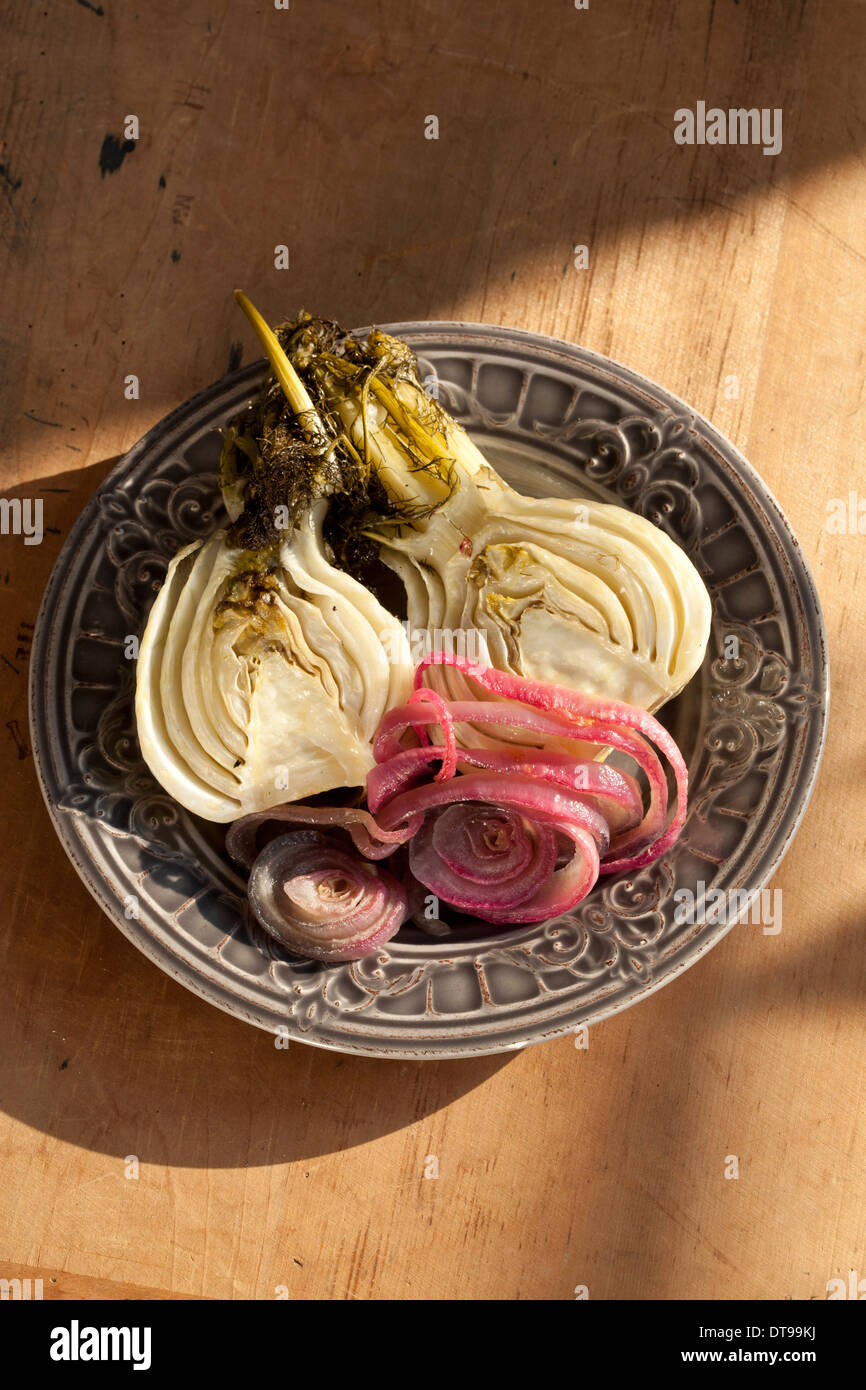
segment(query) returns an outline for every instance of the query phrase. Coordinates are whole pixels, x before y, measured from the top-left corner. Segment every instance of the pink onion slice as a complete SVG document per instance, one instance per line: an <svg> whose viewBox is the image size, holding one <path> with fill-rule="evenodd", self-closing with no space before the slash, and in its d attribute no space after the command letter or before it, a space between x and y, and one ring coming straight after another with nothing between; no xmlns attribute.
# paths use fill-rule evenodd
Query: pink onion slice
<svg viewBox="0 0 866 1390"><path fill-rule="evenodd" d="M534 857L531 823L505 808L480 804L475 806L465 803L439 809L429 821L432 828L431 845L437 856L450 868L475 883L492 883L508 881L527 870Z"/></svg>
<svg viewBox="0 0 866 1390"><path fill-rule="evenodd" d="M396 934L408 914L407 892L400 882L378 865L347 852L317 830L292 831L270 842L254 861L247 891L254 915L268 933L294 953L327 963L357 960L374 951Z"/></svg>
<svg viewBox="0 0 866 1390"><path fill-rule="evenodd" d="M529 901L507 916L496 911L488 912L486 919L492 922L525 923L548 920L569 911L587 896L596 882L599 874L599 856L594 838L585 830L575 827L570 832L575 844L574 857L564 867L556 870Z"/></svg>
<svg viewBox="0 0 866 1390"><path fill-rule="evenodd" d="M599 859L596 842L590 831L572 826L567 833L573 842L573 854L562 868L557 868L559 831L540 822L525 822L527 836L535 841L533 861L527 871L516 871L495 884L478 882L479 866L477 859L469 862L469 870L452 868L437 850L437 831L444 816L467 816L471 811L487 813L497 827L496 807L476 807L460 804L432 814L410 844L410 862L413 874L436 895L459 909L491 923L518 925L552 918L570 910L588 894L598 878ZM447 828L450 837L458 827L457 821Z"/></svg>
<svg viewBox="0 0 866 1390"><path fill-rule="evenodd" d="M421 688L426 668L436 664L452 665L485 689L504 699L516 699L547 713L562 716L571 723L576 738L597 743L603 725L608 725L607 736L602 740L625 751L623 735L634 731L662 751L673 769L677 788L677 803L674 814L666 830L662 831L667 802L666 785L656 756L646 743L640 757L633 753L650 780L651 806L643 832L652 832L652 842L639 849L637 832L627 832L627 840L614 843L611 853L601 865L600 872L609 873L641 867L663 855L677 839L684 823L687 809L688 773L682 756L675 742L661 724L646 712L617 701L590 695L552 684L536 682L491 668L482 668L463 658L445 653L433 653L421 661L416 669L415 686ZM452 705L452 719L460 718ZM656 766L646 756L650 752Z"/></svg>
<svg viewBox="0 0 866 1390"><path fill-rule="evenodd" d="M428 742L419 747L398 750L386 761L378 764L367 774L367 802L371 812L376 814L381 806L398 794L414 785L429 772L431 764L444 761L444 748Z"/></svg>
<svg viewBox="0 0 866 1390"><path fill-rule="evenodd" d="M438 721L443 731L444 746L442 766L435 776L436 781L449 780L455 774L456 758L456 743L452 718L446 701L436 692L429 688L421 687L415 689L410 697L410 704L425 702L431 704L438 715Z"/></svg>
<svg viewBox="0 0 866 1390"><path fill-rule="evenodd" d="M312 807L297 802L272 807L266 810L252 813L232 823L226 835L226 847L231 857L249 870L257 856L256 835L261 826L268 822L281 821L347 830L357 848L368 858L379 859L389 856L412 836L420 824L420 818L415 818L399 829L392 831L383 831L369 812L357 807Z"/></svg>
<svg viewBox="0 0 866 1390"><path fill-rule="evenodd" d="M470 911L485 919L488 911L509 914L530 899L553 873L557 855L556 837L552 826L530 822L496 805L451 805L429 816L410 844L410 864L413 874L438 897L461 910ZM506 836L508 843L497 850L494 840ZM484 836L489 834L491 842L485 853ZM463 852L459 859L455 852L459 844Z"/></svg>
<svg viewBox="0 0 866 1390"><path fill-rule="evenodd" d="M390 830L421 813L427 813L434 807L460 802L485 802L517 811L533 819L551 822L568 831L575 825L585 829L592 835L602 852L606 852L609 840L609 829L603 816L592 807L587 805L575 794L536 778L512 777L507 774L479 772L461 775L444 784L427 784L413 788L388 802L379 812L378 820L383 829Z"/></svg>
<svg viewBox="0 0 866 1390"><path fill-rule="evenodd" d="M638 826L643 818L643 803L637 782L628 774L606 764L574 758L563 752L518 747L513 749L461 748L455 750L456 767L460 770L470 766L489 770L536 776L580 792L605 815L615 833ZM409 787L427 772L431 763L445 759L443 746L428 743L420 747L405 749L395 743L394 751L367 775L367 803L374 814L387 801ZM441 780L441 768L435 779Z"/></svg>
<svg viewBox="0 0 866 1390"><path fill-rule="evenodd" d="M573 759L563 753L534 750L501 751L485 749L459 749L457 760L458 768L475 767L493 771L538 777L576 792L583 801L601 813L614 833L638 827L643 818L643 803L640 789L635 779L628 774L607 764Z"/></svg>
<svg viewBox="0 0 866 1390"><path fill-rule="evenodd" d="M655 750L640 733L593 720L576 727L574 720L559 713L545 712L508 699L494 702L453 702L448 707L453 723L486 723L493 726L526 729L530 735L573 739L580 743L616 749L633 759L647 776L650 788L650 802L644 819L622 839L614 841L614 854L619 857L627 850L634 852L658 839L663 830L667 812L667 783ZM424 723L439 722L435 712L426 712L421 717L409 705L388 711L380 726L373 751L382 766L390 768L403 749L398 737L411 726L416 733L424 730Z"/></svg>

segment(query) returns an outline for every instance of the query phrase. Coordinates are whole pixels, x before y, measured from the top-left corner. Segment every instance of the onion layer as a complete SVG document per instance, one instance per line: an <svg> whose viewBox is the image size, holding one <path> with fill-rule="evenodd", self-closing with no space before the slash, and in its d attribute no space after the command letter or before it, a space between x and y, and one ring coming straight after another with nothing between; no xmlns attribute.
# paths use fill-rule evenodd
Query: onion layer
<svg viewBox="0 0 866 1390"><path fill-rule="evenodd" d="M557 835L552 825L522 817L513 811L494 804L462 803L432 812L410 844L410 864L414 876L440 898L458 908L494 923L521 923L547 919L568 910L588 892L598 875L598 849L591 833L574 827L574 854L564 867L556 869L558 854Z"/></svg>
<svg viewBox="0 0 866 1390"><path fill-rule="evenodd" d="M390 855L415 833L421 822L420 817L411 818L406 825L395 831L384 831L367 811L356 807L339 807L309 806L299 803L289 803L245 816L232 824L226 836L226 848L236 862L250 870L259 853L256 843L257 832L264 824L279 821L348 830L356 847L368 858L381 859Z"/></svg>

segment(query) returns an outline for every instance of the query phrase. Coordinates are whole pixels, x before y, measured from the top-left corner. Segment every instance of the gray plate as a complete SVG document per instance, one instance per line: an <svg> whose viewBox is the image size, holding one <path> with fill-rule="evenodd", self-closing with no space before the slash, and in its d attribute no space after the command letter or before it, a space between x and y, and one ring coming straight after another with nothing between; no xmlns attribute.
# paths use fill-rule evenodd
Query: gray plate
<svg viewBox="0 0 866 1390"><path fill-rule="evenodd" d="M152 429L113 470L72 529L47 586L36 629L31 666L31 732L44 795L60 839L87 886L114 923L168 974L209 1001L252 1023L328 1049L396 1058L446 1058L500 1052L556 1037L628 1007L696 962L734 924L731 910L678 923L674 891L699 887L743 891L750 905L789 847L815 781L825 733L828 677L825 632L815 587L789 524L751 466L693 410L634 372L573 345L510 329L458 323L409 323L390 327L417 349L428 388L466 425L512 485L535 495L595 495L643 513L681 543L705 579L713 600L713 628L705 664L687 690L662 713L690 765L689 818L680 840L666 858L635 875L603 880L576 910L557 920L509 931L471 925L440 939L407 928L372 958L330 968L292 959L248 921L243 883L223 852L223 831L188 814L159 788L140 759L133 714L134 661L125 657L129 637L139 636L171 555L184 543L209 533L222 519L216 476L221 427L254 397L264 364L247 366L197 395ZM737 637L738 656L725 657L728 637Z"/></svg>

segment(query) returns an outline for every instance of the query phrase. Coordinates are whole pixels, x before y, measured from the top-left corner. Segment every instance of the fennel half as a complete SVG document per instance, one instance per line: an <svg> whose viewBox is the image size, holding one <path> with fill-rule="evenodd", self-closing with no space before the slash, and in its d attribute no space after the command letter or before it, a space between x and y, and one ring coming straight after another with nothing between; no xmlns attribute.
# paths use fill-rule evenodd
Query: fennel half
<svg viewBox="0 0 866 1390"><path fill-rule="evenodd" d="M373 765L372 738L386 708L407 696L412 672L408 642L400 625L362 584L330 563L321 535L326 502L318 498L280 546L257 554L234 546L223 531L183 549L172 562L147 622L138 657L135 705L139 740L145 761L161 785L185 808L209 820L224 822L292 800L302 800L337 787L362 786Z"/></svg>

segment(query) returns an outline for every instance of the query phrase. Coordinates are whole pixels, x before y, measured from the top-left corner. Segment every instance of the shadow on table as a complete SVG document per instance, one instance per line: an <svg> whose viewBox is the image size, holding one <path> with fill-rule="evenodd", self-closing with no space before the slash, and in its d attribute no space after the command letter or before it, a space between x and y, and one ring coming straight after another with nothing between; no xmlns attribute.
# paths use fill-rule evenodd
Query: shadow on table
<svg viewBox="0 0 866 1390"><path fill-rule="evenodd" d="M276 1050L272 1037L224 1015L188 993L136 953L93 904L60 850L34 794L28 807L45 844L41 875L49 877L63 906L51 922L35 892L29 924L7 936L3 977L14 980L20 1007L3 1011L0 1035L5 1067L2 1109L27 1125L77 1145L119 1157L135 1154L142 1163L223 1168L294 1162L353 1148L394 1132L417 1126L418 1162L435 1146L429 1118L495 1076L516 1054L455 1061L410 1063L343 1056L292 1042L287 1051ZM802 1008L804 989L831 1009L862 1007L865 986L859 972L846 971L841 992L838 961L860 959L862 920L854 913L817 952L812 942L733 979L723 968L718 995L719 1018L727 1017L732 994L742 1015ZM637 1185L607 1194L617 1208L617 1227L639 1232L645 1258L651 1259L659 1213L647 1208L646 1191ZM688 1075L678 1074L659 1090L653 1116L659 1132L681 1132ZM605 1134L605 1151L617 1152L629 1142L628 1110ZM619 1170L615 1164L595 1174L594 1206L605 1205L606 1173L614 1182ZM679 1201L674 1189L666 1197L663 1180L653 1185L659 1211ZM580 1077L573 1078L568 1104L580 1107ZM717 1020L705 1014L708 1034Z"/></svg>
<svg viewBox="0 0 866 1390"><path fill-rule="evenodd" d="M678 1002L676 983L660 1008L667 1008L670 1046L659 1045L633 1094L640 1119L625 1105L605 1139L602 1152L633 1154L635 1162L624 1182L623 1163L599 1163L591 1187L592 1210L605 1212L605 1255L596 1274L596 1296L660 1300L696 1297L803 1297L779 1285L780 1270L741 1263L736 1232L742 1216L734 1195L725 1201L726 1178L760 1179L755 1154L759 1151L765 1179L767 1130L781 1170L796 1160L797 1142L790 1118L805 1077L821 1098L815 1107L827 1124L814 1139L836 1162L839 1183L853 1161L850 1143L850 1100L857 1089L859 1058L827 1053L827 1045L844 1017L862 1019L866 993L862 910L853 910L843 919L815 922L795 950L776 937L762 962L726 951L731 935L716 948L711 962L698 962L695 969L714 968L714 988ZM760 1224L767 1246L799 1231L810 1205L820 1207L826 1175L816 1161L810 1178L801 1157L795 1204L790 1209L768 1205ZM730 1088L749 1076L752 1069L739 1053L731 1030L752 1026L759 1019L771 1035L753 1062L772 1082L755 1100L754 1115L745 1120ZM832 1268L822 1269L820 1261L803 1275L811 1279L812 1298L822 1298ZM848 1117L846 1127L835 1128L834 1100L841 1082L849 1093L839 1113ZM824 1042L820 1073L815 1074L815 1023ZM731 1062L726 1076L713 1044L718 1037L725 1041L724 1054ZM740 1287L740 1294L713 1294L714 1278L722 1288ZM719 1207L730 1211L729 1224L719 1222ZM732 1157L743 1167L734 1174L727 1169ZM729 1125L728 1110L739 1115L738 1127ZM734 932L761 931L744 922ZM696 1271L694 1284L683 1283L689 1269ZM787 1041L783 1051L774 1040L775 1031ZM715 1118L712 1128L707 1124L707 1107ZM752 1292L763 1279L764 1292Z"/></svg>
<svg viewBox="0 0 866 1390"><path fill-rule="evenodd" d="M349 1057L293 1042L287 1050L275 1048L273 1036L225 1015L186 991L142 957L106 918L76 874L55 833L40 795L27 723L27 658L39 601L66 532L115 460L33 482L5 493L9 501L43 498L43 542L24 548L22 535L0 539L0 578L5 577L6 599L0 618L0 648L13 690L6 757L0 761L0 822L5 839L7 909L2 968L8 998L0 1022L4 1076L1 1105L12 1116L68 1142L115 1155L137 1154L143 1163L225 1167L284 1162L345 1149L421 1121L485 1081L515 1054L449 1062L405 1063ZM81 748L81 770L96 766L85 741ZM116 795L124 795L124 772L117 774Z"/></svg>
<svg viewBox="0 0 866 1390"><path fill-rule="evenodd" d="M79 1146L120 1157L136 1155L142 1163L181 1166L238 1167L290 1162L346 1150L417 1124L421 1162L429 1147L429 1128L423 1122L497 1073L515 1054L455 1061L409 1063L341 1055L292 1041L287 1049L276 1048L274 1036L231 1018L187 992L134 950L99 911L52 840L52 829L34 794L27 808L45 841L42 875L49 875L62 904L52 923L36 896L29 926L7 939L3 969L21 997L39 1002L4 1011L0 1033L5 1075L1 1108L29 1126Z"/></svg>

